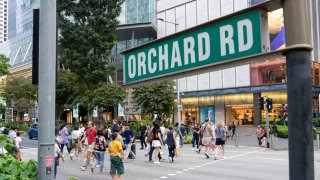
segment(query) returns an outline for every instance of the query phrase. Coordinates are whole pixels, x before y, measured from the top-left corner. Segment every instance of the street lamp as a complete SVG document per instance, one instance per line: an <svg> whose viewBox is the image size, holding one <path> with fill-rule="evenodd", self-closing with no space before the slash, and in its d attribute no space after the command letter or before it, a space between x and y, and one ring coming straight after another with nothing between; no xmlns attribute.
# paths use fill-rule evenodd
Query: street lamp
<svg viewBox="0 0 320 180"><path fill-rule="evenodd" d="M177 119L180 127L181 121L181 112L182 108L180 96L180 87L178 79L177 80L176 84L177 98ZM173 22L167 21L162 18L158 18L159 21L165 22L170 24L174 24L175 26L175 32L177 32L177 27L179 24L177 23L177 19L175 19L175 22Z"/></svg>

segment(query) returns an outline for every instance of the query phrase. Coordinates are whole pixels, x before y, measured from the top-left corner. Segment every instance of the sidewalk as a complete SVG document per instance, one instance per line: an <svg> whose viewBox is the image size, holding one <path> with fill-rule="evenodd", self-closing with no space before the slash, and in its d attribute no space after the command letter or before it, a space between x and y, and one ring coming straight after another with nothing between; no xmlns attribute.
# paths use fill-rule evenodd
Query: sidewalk
<svg viewBox="0 0 320 180"><path fill-rule="evenodd" d="M238 133L239 139L239 146L246 146L255 147L259 147L257 137L253 135L255 135L255 130L257 130L253 127L239 127L236 129L236 133ZM288 150L288 139L281 138L277 138L277 140L275 140L274 149L277 150ZM226 144L232 146L236 145L235 144L235 135L233 140L228 140ZM314 150L320 150L320 149L317 149L317 143L315 139L314 144ZM270 141L271 143L271 140Z"/></svg>

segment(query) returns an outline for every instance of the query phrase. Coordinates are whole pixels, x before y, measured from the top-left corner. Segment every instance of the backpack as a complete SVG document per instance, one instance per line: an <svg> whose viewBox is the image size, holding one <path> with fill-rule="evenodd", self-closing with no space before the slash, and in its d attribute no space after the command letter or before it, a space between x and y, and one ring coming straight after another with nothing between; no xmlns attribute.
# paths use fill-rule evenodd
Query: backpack
<svg viewBox="0 0 320 180"><path fill-rule="evenodd" d="M95 145L94 149L98 151L106 151L106 147L104 142L100 140L100 136L98 137L96 137L95 141Z"/></svg>
<svg viewBox="0 0 320 180"><path fill-rule="evenodd" d="M151 130L150 129L147 133L147 140L148 142L152 142L153 138L153 131Z"/></svg>

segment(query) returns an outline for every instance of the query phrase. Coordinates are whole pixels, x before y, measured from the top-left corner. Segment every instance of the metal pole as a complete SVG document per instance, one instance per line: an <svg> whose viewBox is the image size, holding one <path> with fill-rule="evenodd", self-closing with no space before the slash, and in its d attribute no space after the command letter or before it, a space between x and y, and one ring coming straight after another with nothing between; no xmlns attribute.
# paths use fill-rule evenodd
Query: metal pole
<svg viewBox="0 0 320 180"><path fill-rule="evenodd" d="M317 144L317 148L320 149L320 143L319 138L319 134L316 135Z"/></svg>
<svg viewBox="0 0 320 180"><path fill-rule="evenodd" d="M267 148L270 148L270 141L269 126L269 112L267 108L266 109L266 132L267 144ZM267 101L268 97L267 95L265 99L266 99Z"/></svg>
<svg viewBox="0 0 320 180"><path fill-rule="evenodd" d="M180 89L179 80L177 79L176 87L177 89L177 122L179 123L179 127L180 127L181 121L181 104L180 93Z"/></svg>
<svg viewBox="0 0 320 180"><path fill-rule="evenodd" d="M237 131L235 134L236 139L235 140L235 147L239 147L239 137Z"/></svg>
<svg viewBox="0 0 320 180"><path fill-rule="evenodd" d="M54 180L54 157L55 121L55 97L56 65L56 0L47 0L40 2L40 44L39 55L40 59L39 64L39 125L38 148L38 180Z"/></svg>
<svg viewBox="0 0 320 180"><path fill-rule="evenodd" d="M310 43L310 35L307 12L307 0L284 0L284 16L286 40L286 46L290 48L300 46L305 48L293 49L286 54L287 60L287 80L288 78L287 87L288 95L289 143L289 180L312 180L315 178L314 173L314 152L312 122L312 97L311 78L310 55L311 48Z"/></svg>

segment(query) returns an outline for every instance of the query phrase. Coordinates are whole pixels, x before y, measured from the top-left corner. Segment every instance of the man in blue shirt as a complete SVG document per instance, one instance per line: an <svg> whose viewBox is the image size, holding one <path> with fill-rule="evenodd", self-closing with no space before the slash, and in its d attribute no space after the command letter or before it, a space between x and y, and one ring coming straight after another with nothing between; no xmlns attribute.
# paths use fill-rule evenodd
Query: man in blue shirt
<svg viewBox="0 0 320 180"><path fill-rule="evenodd" d="M131 147L133 142L134 142L134 132L130 129L129 125L126 125L125 127L125 131L123 133L123 137L125 138L124 143L126 147L125 155L126 159L129 155L131 153L131 155L135 156L134 152L131 152Z"/></svg>

